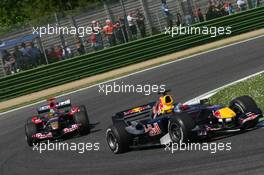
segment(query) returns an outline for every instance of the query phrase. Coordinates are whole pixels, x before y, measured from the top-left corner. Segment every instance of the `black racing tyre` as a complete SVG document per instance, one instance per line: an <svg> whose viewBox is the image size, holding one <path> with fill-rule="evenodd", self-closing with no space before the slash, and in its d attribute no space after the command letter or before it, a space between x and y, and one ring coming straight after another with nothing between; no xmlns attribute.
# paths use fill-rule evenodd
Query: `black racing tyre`
<svg viewBox="0 0 264 175"><path fill-rule="evenodd" d="M27 125L29 123L34 123L32 121L32 117L31 117L27 119L26 121Z"/></svg>
<svg viewBox="0 0 264 175"><path fill-rule="evenodd" d="M259 110L259 109L255 101L249 96L240 96L240 97L233 99L230 103L229 107L238 115L241 115L239 114L250 112ZM258 120L254 120L242 126L241 129L246 129L255 127L258 123Z"/></svg>
<svg viewBox="0 0 264 175"><path fill-rule="evenodd" d="M243 113L245 113L258 110L258 107L255 101L249 96L243 96L236 98L231 101L229 106L232 110L238 114Z"/></svg>
<svg viewBox="0 0 264 175"><path fill-rule="evenodd" d="M37 139L35 139L31 136L37 133L37 129L36 125L32 122L30 123L26 123L25 125L25 129L26 139L29 146L33 146L34 143L37 143Z"/></svg>
<svg viewBox="0 0 264 175"><path fill-rule="evenodd" d="M130 135L125 129L126 126L125 123L121 122L117 122L112 126L109 127L106 132L106 137L107 143L111 151L116 154L124 153L129 151L130 147L130 143L131 137Z"/></svg>
<svg viewBox="0 0 264 175"><path fill-rule="evenodd" d="M79 130L80 135L84 135L89 133L90 131L90 124L86 108L83 104L82 106L78 107L80 108L80 112L76 113L75 112L74 119L76 123L76 124L80 125Z"/></svg>
<svg viewBox="0 0 264 175"><path fill-rule="evenodd" d="M192 132L191 130L195 127L195 123L193 119L187 114L178 114L171 118L171 119L169 122L168 128L168 132L173 143L185 143L192 139L191 136L192 136Z"/></svg>

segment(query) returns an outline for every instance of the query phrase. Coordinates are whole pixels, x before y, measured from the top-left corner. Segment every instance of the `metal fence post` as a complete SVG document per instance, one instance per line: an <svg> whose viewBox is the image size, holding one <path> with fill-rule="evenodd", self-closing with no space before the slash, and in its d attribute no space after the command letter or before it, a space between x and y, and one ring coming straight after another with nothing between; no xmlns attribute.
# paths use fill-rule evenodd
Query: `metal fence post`
<svg viewBox="0 0 264 175"><path fill-rule="evenodd" d="M180 2L184 17L185 21L184 19L185 23L187 22L188 25L188 22L186 18L188 16L190 16L191 23L195 22L194 18L194 14L192 8L191 0L181 0Z"/></svg>
<svg viewBox="0 0 264 175"><path fill-rule="evenodd" d="M114 21L114 18L110 11L110 10L106 1L105 0L101 0L103 1L104 9L105 10L108 17L111 21Z"/></svg>
<svg viewBox="0 0 264 175"><path fill-rule="evenodd" d="M160 32L162 32L163 29L162 28L161 22L159 16L157 12L155 13L158 23Z"/></svg>
<svg viewBox="0 0 264 175"><path fill-rule="evenodd" d="M189 13L191 15L192 23L196 22L195 21L194 12L193 12L191 0L187 0L187 4Z"/></svg>
<svg viewBox="0 0 264 175"><path fill-rule="evenodd" d="M123 0L120 0L121 7L123 12L124 20L126 29L128 34L129 40L132 40L131 32L130 32L127 19L127 15L125 7L124 2Z"/></svg>
<svg viewBox="0 0 264 175"><path fill-rule="evenodd" d="M252 9L253 5L252 7L252 0L247 0L247 4L249 9Z"/></svg>
<svg viewBox="0 0 264 175"><path fill-rule="evenodd" d="M70 16L70 19L73 26L77 29L78 29L79 26L78 25L74 17L72 16ZM80 40L80 43L84 46L85 46L85 44L83 41L83 38L80 37L78 30L75 31L77 31L76 34L76 35L78 39L79 42ZM87 52L87 51L86 47L84 47L85 52L86 54Z"/></svg>
<svg viewBox="0 0 264 175"><path fill-rule="evenodd" d="M63 48L65 48L65 40L62 34L61 33L60 31L60 38L62 45ZM54 14L56 22L58 26L59 28L60 26L60 22L58 18L56 11Z"/></svg>
<svg viewBox="0 0 264 175"><path fill-rule="evenodd" d="M148 11L147 4L146 0L139 0L141 4L143 11L145 17L148 24L149 24L150 28L151 35L153 35L153 25L151 19L150 21L150 16Z"/></svg>
<svg viewBox="0 0 264 175"><path fill-rule="evenodd" d="M37 40L38 44L40 47L41 52L44 54L44 59L45 57L46 64L50 64L49 63L45 50L45 49L42 43L41 38L42 37L37 37Z"/></svg>

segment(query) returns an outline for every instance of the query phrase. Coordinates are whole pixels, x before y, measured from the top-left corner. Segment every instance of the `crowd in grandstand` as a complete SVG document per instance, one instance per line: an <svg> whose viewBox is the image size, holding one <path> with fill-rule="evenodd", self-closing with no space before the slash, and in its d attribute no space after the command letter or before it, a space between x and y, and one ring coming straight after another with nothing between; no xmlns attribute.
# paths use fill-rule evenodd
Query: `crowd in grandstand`
<svg viewBox="0 0 264 175"><path fill-rule="evenodd" d="M60 61L77 55L82 55L92 50L96 51L119 44L145 37L147 36L145 20L145 16L139 9L134 12L129 12L125 19L121 16L116 16L114 20L107 19L104 24L100 24L100 22L95 20L90 23L93 31L85 40L79 40L75 43L75 47L78 53L74 53L66 43L62 44L65 46L55 45L45 49L45 54L49 63ZM2 53L3 64L7 75L10 74L29 69L47 63L43 55L37 47L32 42L26 44L24 43L14 48L12 54L5 50ZM228 1L223 2L222 0L209 0L205 15L203 14L200 8L196 6L195 15L196 22L201 22L223 16L232 14L236 11L241 11L246 10L247 6L245 0L237 0L237 6L236 8ZM190 23L182 19L181 13L174 15L170 10L166 0L161 0L161 9L165 17L168 26L171 27L175 24L178 25L187 25ZM91 49L88 49L88 44Z"/></svg>
<svg viewBox="0 0 264 175"><path fill-rule="evenodd" d="M114 21L107 19L104 24L100 24L100 22L95 20L91 22L92 34L87 37L84 41L78 40L75 45L78 55L82 55L88 52L85 46L89 45L93 51L97 51L106 48L104 47L109 47L124 43L130 40L134 40L140 37L142 38L147 36L146 31L145 20L145 16L139 11L141 10L136 10L136 12L132 12L128 13L126 20L120 16L116 16L116 20ZM49 62L54 62L69 58L74 55L71 50L66 44L63 49L63 46L56 45L49 48L45 50L45 52L48 58ZM127 25L126 26L125 21L127 21Z"/></svg>
<svg viewBox="0 0 264 175"><path fill-rule="evenodd" d="M59 45L54 45L54 46L50 48L45 50L46 55L48 59L48 62L51 63L63 60L69 58L73 56L71 49L67 46L67 45L66 43L64 47Z"/></svg>
<svg viewBox="0 0 264 175"><path fill-rule="evenodd" d="M39 49L37 48L33 42L30 42L28 46L24 43L21 44L20 49L19 46L15 46L14 50L11 54L9 51L5 50L2 51L2 58L4 67L6 74L10 74L18 72L22 70L26 70L31 68L36 67L41 64L41 53Z"/></svg>
<svg viewBox="0 0 264 175"><path fill-rule="evenodd" d="M195 17L198 22L202 22L206 20L210 20L216 18L228 15L235 13L235 9L233 5L229 1L215 0L209 0L205 15L202 13L201 8L197 7L196 6ZM169 7L167 3L167 0L161 0L162 5L161 7L164 15L167 21L167 26L171 28L174 24L175 19L176 20L176 24L177 26L182 25L189 25L191 22L187 18L186 21L182 20L181 14L177 13L176 17L171 13ZM237 0L237 11L243 11L247 9L247 5L245 1L246 0Z"/></svg>

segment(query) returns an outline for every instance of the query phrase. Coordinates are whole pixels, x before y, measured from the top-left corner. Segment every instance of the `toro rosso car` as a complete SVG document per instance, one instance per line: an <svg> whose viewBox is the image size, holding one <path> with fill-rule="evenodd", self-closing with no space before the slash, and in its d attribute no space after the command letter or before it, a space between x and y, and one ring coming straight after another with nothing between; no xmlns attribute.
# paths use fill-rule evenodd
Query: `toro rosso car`
<svg viewBox="0 0 264 175"><path fill-rule="evenodd" d="M262 116L262 112L251 97L247 96L241 96L231 101L229 106L227 107L220 105L211 105L207 99L202 100L198 103L189 105L186 104L174 103L172 96L168 95L166 90L162 95L157 102L154 102L127 110L116 113L112 118L113 125L108 128L106 132L106 140L112 152L116 153L122 153L128 151L131 147L140 146L175 143L186 142L190 141L195 138L212 138L213 135L218 132L235 131L245 130L256 126L260 117Z"/></svg>
<svg viewBox="0 0 264 175"><path fill-rule="evenodd" d="M49 104L39 107L37 110L38 115L31 117L26 121L25 128L26 139L29 146L36 144L41 141L48 140L55 140L62 139L71 134L77 133L81 135L88 134L90 130L89 125L89 121L87 113L85 106L72 106L69 99L65 101L60 102L56 102L54 98L48 100Z"/></svg>

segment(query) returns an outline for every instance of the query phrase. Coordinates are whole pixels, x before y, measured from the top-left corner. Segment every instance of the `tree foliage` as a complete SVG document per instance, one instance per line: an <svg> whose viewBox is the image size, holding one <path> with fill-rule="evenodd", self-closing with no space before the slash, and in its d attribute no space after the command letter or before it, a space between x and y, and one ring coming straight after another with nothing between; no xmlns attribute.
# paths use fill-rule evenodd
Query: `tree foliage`
<svg viewBox="0 0 264 175"><path fill-rule="evenodd" d="M54 14L54 12L62 12L66 13L77 8L82 8L86 6L88 6L92 4L97 4L101 2L100 0L1 0L0 3L0 26L2 29L5 28L9 28L12 26L18 26L25 25L29 22L36 21L44 16L50 16Z"/></svg>

